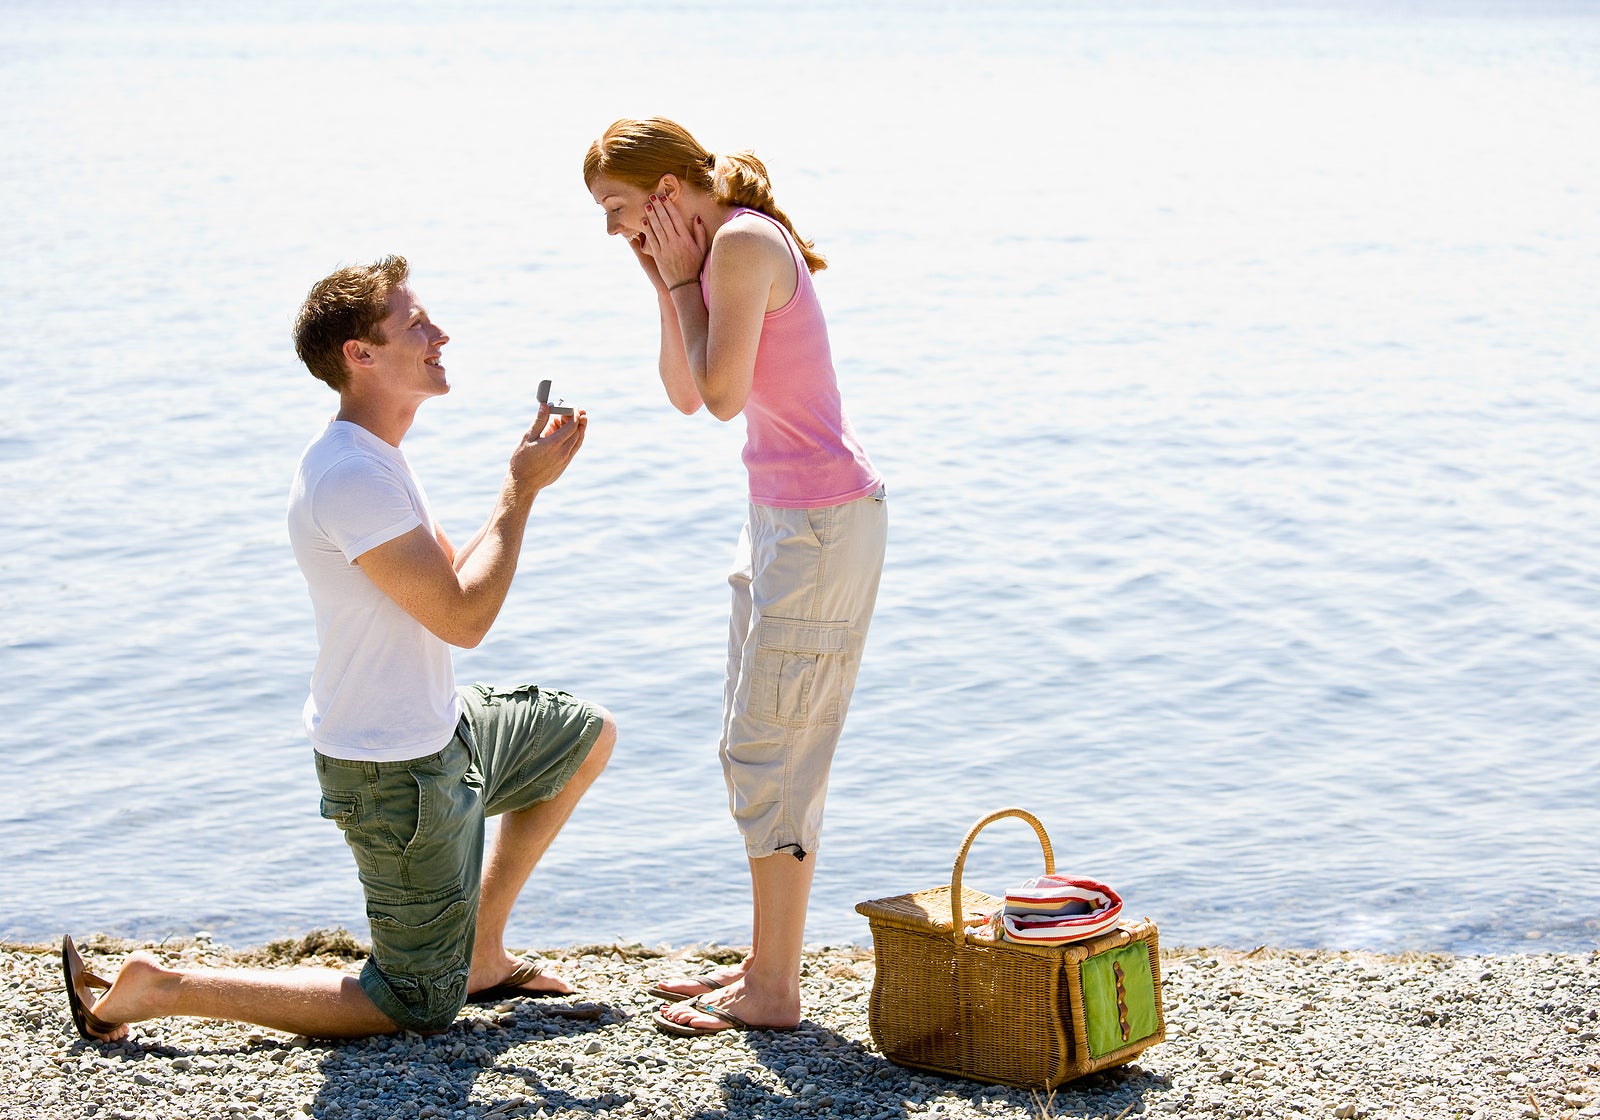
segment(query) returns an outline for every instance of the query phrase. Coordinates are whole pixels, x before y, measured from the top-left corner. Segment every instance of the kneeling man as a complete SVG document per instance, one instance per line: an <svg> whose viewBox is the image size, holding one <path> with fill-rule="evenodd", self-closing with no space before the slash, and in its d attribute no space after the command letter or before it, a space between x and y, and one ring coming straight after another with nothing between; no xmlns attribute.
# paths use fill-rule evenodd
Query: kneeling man
<svg viewBox="0 0 1600 1120"><path fill-rule="evenodd" d="M466 1001L572 992L564 980L506 952L502 936L513 905L529 874L611 755L617 731L607 711L564 693L533 686L456 688L450 646L476 647L496 619L511 585L535 496L559 478L583 443L586 414L552 418L547 404L517 443L495 505L485 524L458 549L439 527L399 446L423 401L450 390L440 352L448 341L409 286L407 261L394 255L372 265L342 269L313 286L294 324L297 353L313 374L339 392L339 413L303 453L290 491L288 531L313 604L320 648L304 715L322 789L321 813L339 826L355 856L371 929L372 952L358 979L336 970L174 970L142 952L128 957L112 984L87 971L69 936L63 943L63 965L73 1018L83 1037L111 1042L126 1036L128 1023L171 1014L235 1020L314 1037L356 1037L408 1029L429 1034L446 1029ZM502 817L485 858L485 818Z"/></svg>

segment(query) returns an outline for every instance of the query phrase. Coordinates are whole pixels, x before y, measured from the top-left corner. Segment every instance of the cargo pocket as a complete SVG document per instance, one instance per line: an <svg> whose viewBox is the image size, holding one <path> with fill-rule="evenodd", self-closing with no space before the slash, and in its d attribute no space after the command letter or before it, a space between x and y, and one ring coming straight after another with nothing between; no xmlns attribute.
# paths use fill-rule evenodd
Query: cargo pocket
<svg viewBox="0 0 1600 1120"><path fill-rule="evenodd" d="M333 822L343 831L351 829L360 816L360 794L354 791L331 791L323 790L319 809L321 816Z"/></svg>
<svg viewBox="0 0 1600 1120"><path fill-rule="evenodd" d="M839 683L849 646L849 622L819 622L779 618L763 618L757 625L757 646L751 680L750 713L757 718L791 727L837 724L840 713Z"/></svg>
<svg viewBox="0 0 1600 1120"><path fill-rule="evenodd" d="M370 900L367 909L372 938L372 961L393 996L404 1006L409 1020L401 1025L424 1032L447 1027L465 1002L469 968L468 952L474 915L471 902L452 893L440 899L404 903Z"/></svg>
<svg viewBox="0 0 1600 1120"><path fill-rule="evenodd" d="M354 790L325 789L321 792L320 815L335 823L340 830L355 860L359 877L364 887L375 884L382 889L386 879L383 868L392 858L386 860L379 853L392 847L381 832L375 839L370 824L365 818L361 794Z"/></svg>

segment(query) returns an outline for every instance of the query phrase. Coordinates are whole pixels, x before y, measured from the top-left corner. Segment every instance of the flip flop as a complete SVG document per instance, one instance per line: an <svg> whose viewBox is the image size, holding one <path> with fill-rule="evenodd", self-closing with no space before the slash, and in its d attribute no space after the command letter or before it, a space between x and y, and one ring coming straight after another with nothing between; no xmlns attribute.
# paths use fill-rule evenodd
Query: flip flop
<svg viewBox="0 0 1600 1120"><path fill-rule="evenodd" d="M723 1032L730 1029L749 1031L752 1027L732 1012L725 1010L696 997L688 1000L686 1005L692 1010L723 1021L727 1026L705 1027L693 1027L668 1018L660 1009L652 1014L652 1022L659 1031L681 1037L696 1037Z"/></svg>
<svg viewBox="0 0 1600 1120"><path fill-rule="evenodd" d="M710 992L724 988L727 984L713 976L709 974L686 978L674 978L678 981L697 984L707 989L706 993L685 993L668 990L658 984L647 989L648 994L669 1002L677 1002L700 995L708 995Z"/></svg>
<svg viewBox="0 0 1600 1120"><path fill-rule="evenodd" d="M531 958L522 957L513 972L500 983L468 995L467 1002L471 1004L491 1004L514 998L567 998L574 994L548 990L535 990L522 987L529 981L545 973L544 963Z"/></svg>
<svg viewBox="0 0 1600 1120"><path fill-rule="evenodd" d="M706 1002L701 998L694 998L687 1001L686 1006L695 1011L722 1021L727 1026L703 1027L690 1026L668 1018L660 1009L652 1014L652 1022L659 1031L681 1037L697 1037L725 1032L729 1030L750 1031L793 1031L795 1027L780 1027L752 1026L731 1011Z"/></svg>
<svg viewBox="0 0 1600 1120"><path fill-rule="evenodd" d="M70 1012L76 1029L83 1039L97 1043L107 1041L103 1036L113 1033L122 1024L108 1023L95 1016L89 1006L96 1001L92 993L94 989L109 989L112 983L89 971L69 935L65 935L62 947L62 966Z"/></svg>

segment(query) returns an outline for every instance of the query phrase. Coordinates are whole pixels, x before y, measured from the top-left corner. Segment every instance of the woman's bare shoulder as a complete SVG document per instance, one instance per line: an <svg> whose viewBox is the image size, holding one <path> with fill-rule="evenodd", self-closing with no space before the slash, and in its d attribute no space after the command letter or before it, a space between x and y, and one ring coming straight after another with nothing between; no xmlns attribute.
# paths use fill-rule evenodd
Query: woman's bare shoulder
<svg viewBox="0 0 1600 1120"><path fill-rule="evenodd" d="M743 251L777 250L787 255L787 243L779 227L770 219L754 211L743 210L730 217L717 231L713 240L714 246L726 243Z"/></svg>

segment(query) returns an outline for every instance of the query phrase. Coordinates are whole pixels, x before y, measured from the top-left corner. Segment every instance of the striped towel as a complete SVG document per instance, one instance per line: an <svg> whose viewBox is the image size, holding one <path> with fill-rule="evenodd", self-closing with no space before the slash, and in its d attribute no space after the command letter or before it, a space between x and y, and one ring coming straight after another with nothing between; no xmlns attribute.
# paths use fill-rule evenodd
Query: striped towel
<svg viewBox="0 0 1600 1120"><path fill-rule="evenodd" d="M1029 879L1019 887L1008 890L1001 916L1007 940L1048 945L1068 943L1102 933L1117 923L1122 907L1122 900L1112 889L1096 881L1055 875L1045 875Z"/></svg>

